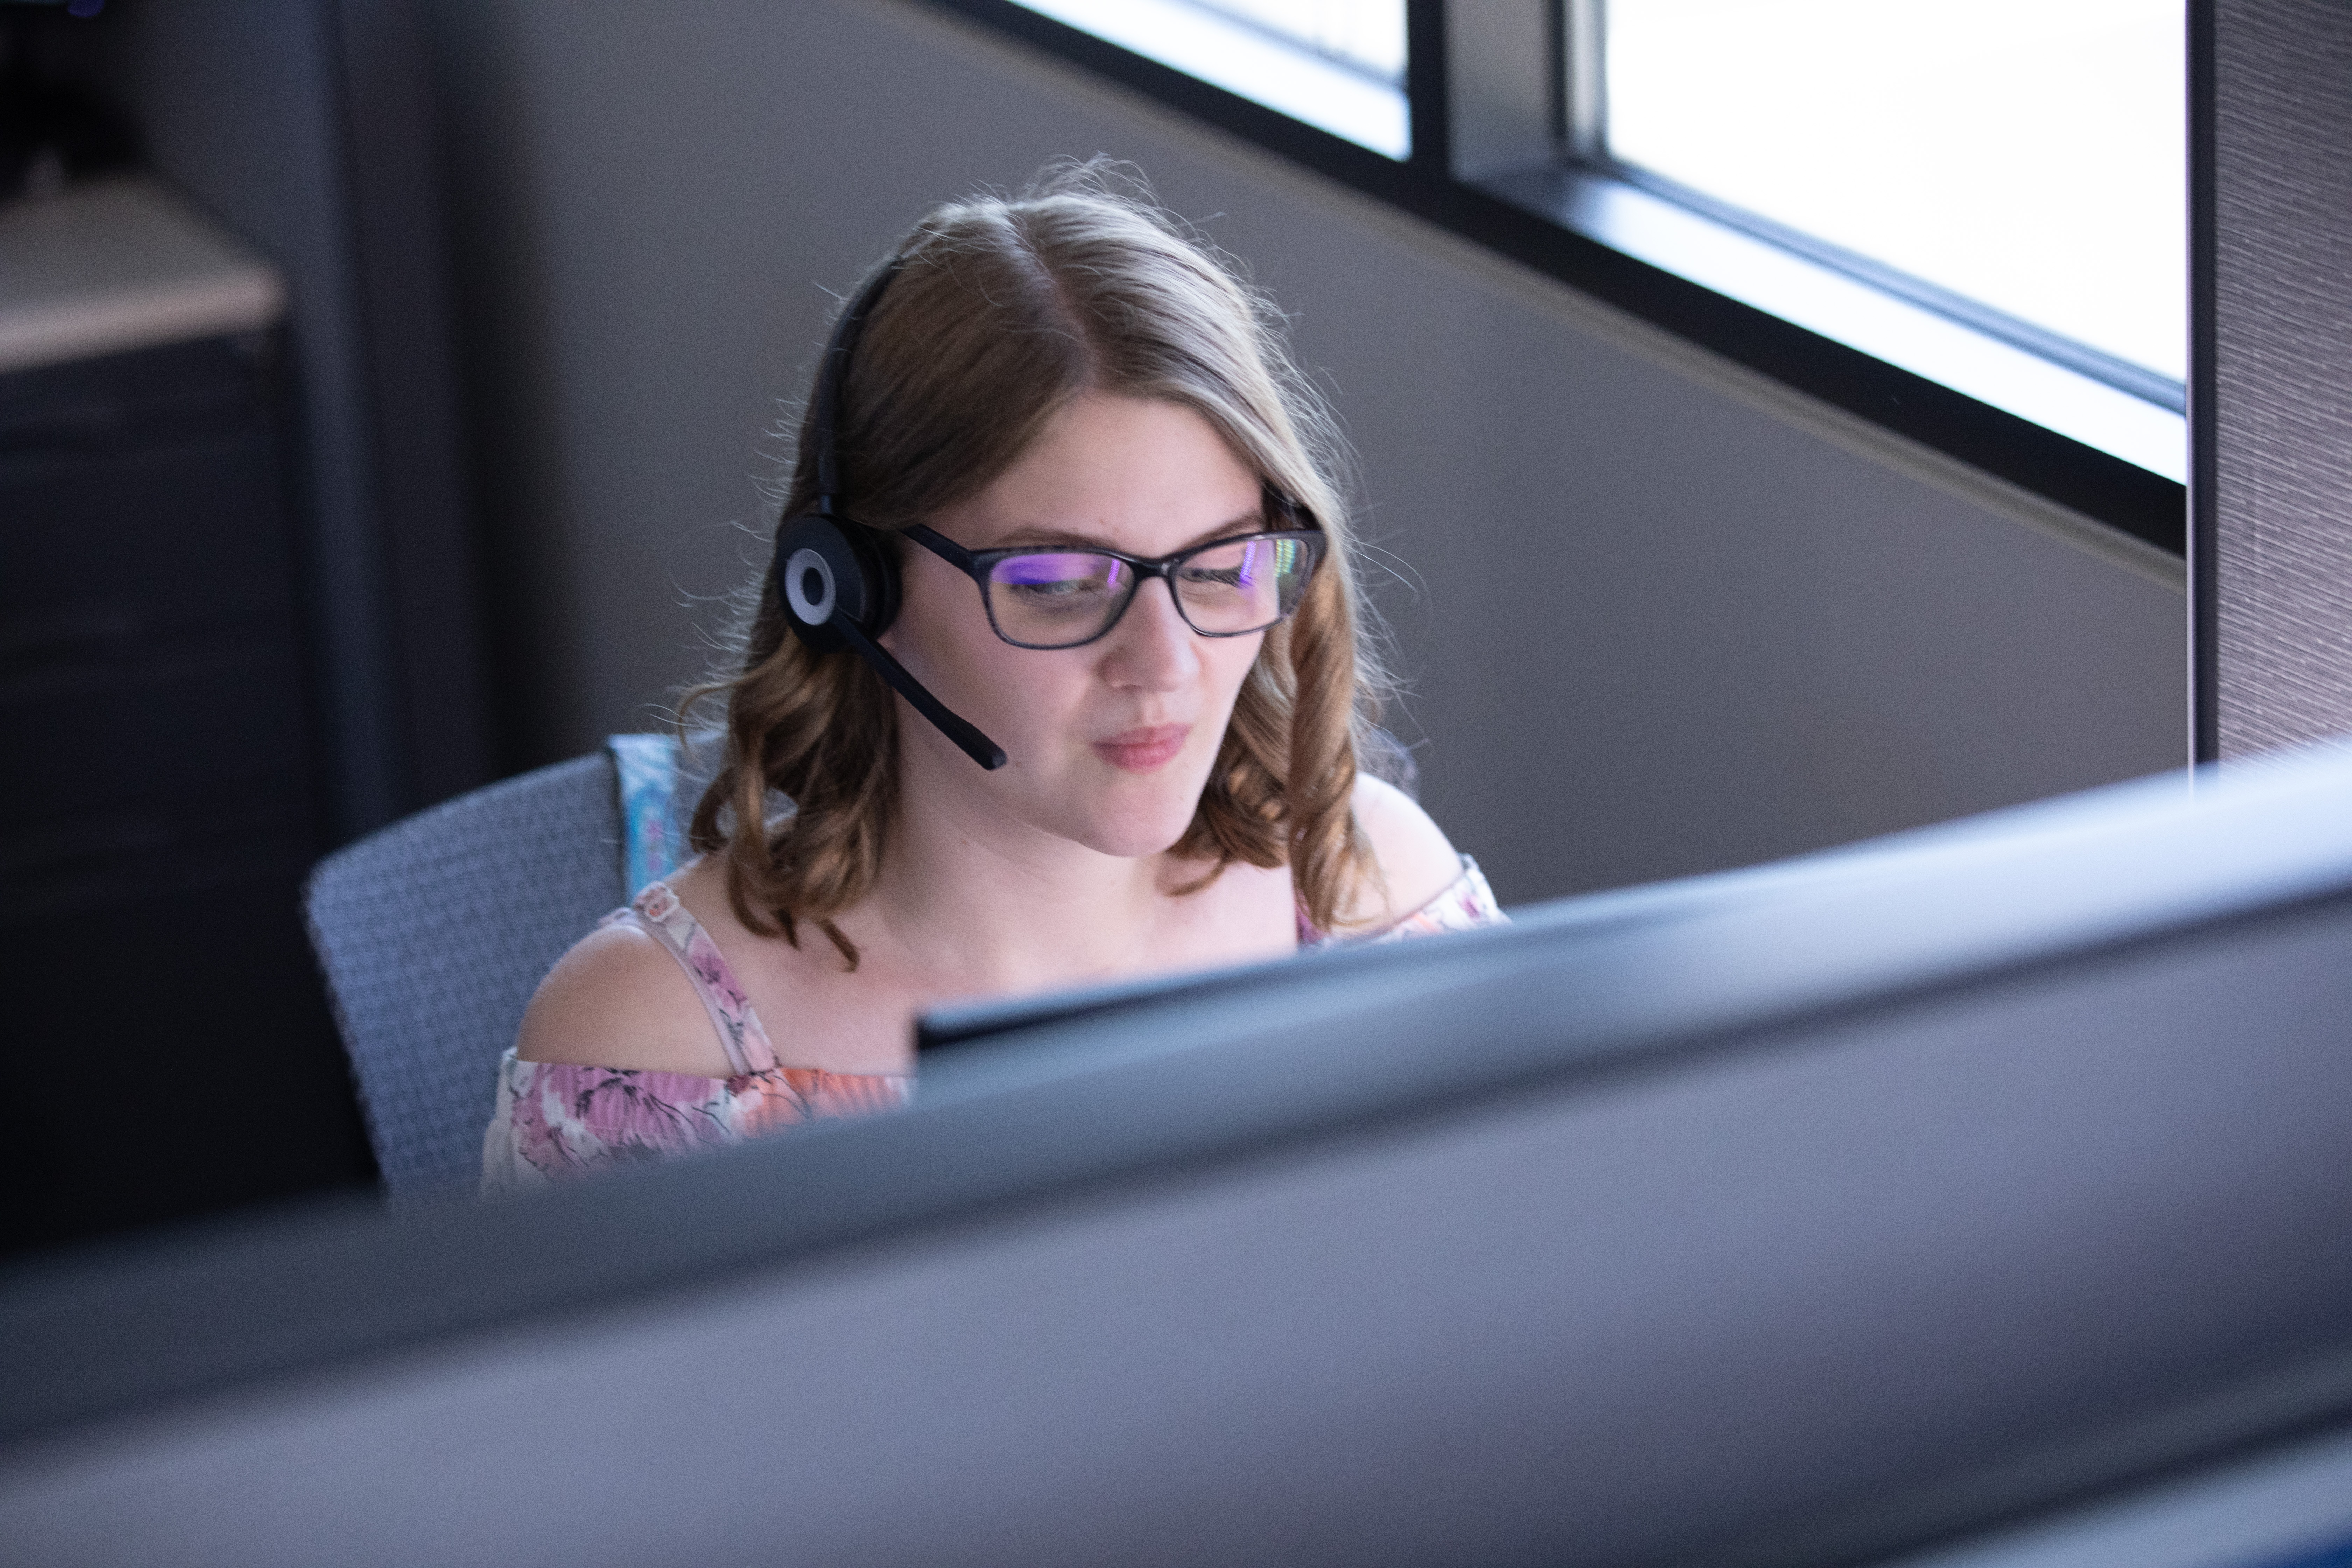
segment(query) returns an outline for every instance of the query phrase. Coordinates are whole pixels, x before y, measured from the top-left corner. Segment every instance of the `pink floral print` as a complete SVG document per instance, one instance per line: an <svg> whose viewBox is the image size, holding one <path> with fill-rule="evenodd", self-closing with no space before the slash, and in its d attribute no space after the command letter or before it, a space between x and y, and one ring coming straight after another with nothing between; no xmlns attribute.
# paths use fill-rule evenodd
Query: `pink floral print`
<svg viewBox="0 0 2352 1568"><path fill-rule="evenodd" d="M631 921L657 938L686 970L735 1069L728 1078L523 1061L509 1048L499 1066L494 1112L484 1139L483 1193L509 1195L619 1166L677 1157L823 1121L854 1120L900 1109L910 1100L915 1080L908 1076L844 1074L779 1065L771 1039L721 952L666 883L656 879L604 922ZM1465 857L1463 876L1426 906L1387 929L1369 935L1328 936L1299 919L1302 949L1369 945L1506 922L1476 864Z"/></svg>
<svg viewBox="0 0 2352 1568"><path fill-rule="evenodd" d="M499 1063L493 1117L484 1137L484 1194L503 1196L614 1167L689 1153L824 1121L852 1120L901 1108L912 1095L911 1077L846 1074L779 1066L769 1037L724 956L666 882L656 880L600 924L634 923L657 939L683 966L736 1070L725 1079L653 1071L521 1061L510 1047Z"/></svg>

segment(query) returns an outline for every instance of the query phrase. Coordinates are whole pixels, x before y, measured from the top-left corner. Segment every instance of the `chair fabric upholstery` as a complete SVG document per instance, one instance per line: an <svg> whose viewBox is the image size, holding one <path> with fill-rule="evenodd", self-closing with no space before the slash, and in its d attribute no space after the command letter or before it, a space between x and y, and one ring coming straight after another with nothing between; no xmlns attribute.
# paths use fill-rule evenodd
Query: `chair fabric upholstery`
<svg viewBox="0 0 2352 1568"><path fill-rule="evenodd" d="M355 1072L383 1184L395 1207L475 1193L498 1059L512 1042L535 986L556 959L625 898L614 763L603 752L498 784L404 820L327 858L311 875L305 912Z"/></svg>

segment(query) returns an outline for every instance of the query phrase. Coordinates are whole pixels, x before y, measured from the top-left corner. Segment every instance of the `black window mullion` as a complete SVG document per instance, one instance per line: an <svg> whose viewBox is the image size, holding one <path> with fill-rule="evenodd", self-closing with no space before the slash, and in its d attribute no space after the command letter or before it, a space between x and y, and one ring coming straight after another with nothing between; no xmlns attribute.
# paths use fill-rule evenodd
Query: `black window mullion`
<svg viewBox="0 0 2352 1568"><path fill-rule="evenodd" d="M1411 142L1409 164L1415 173L1434 181L1452 178L1450 82L1446 55L1445 0L1408 0L1406 81Z"/></svg>

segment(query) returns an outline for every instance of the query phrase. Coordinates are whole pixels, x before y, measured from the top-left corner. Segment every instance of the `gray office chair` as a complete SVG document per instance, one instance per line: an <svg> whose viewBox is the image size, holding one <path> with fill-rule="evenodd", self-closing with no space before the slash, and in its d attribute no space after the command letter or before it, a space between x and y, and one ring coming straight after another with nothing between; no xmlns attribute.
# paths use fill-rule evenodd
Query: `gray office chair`
<svg viewBox="0 0 2352 1568"><path fill-rule="evenodd" d="M508 780L416 815L327 857L310 876L305 914L357 1079L372 1141L390 1202L404 1208L476 1192L498 1058L512 1042L533 990L554 961L641 883L668 868L665 858L625 841L621 792L654 782L668 796L664 826L671 846L682 843L683 819L717 762L716 737L688 746L671 767L667 742L654 737L617 737L605 751ZM1410 752L1384 731L1371 732L1364 767L1416 795L1419 773Z"/></svg>
<svg viewBox="0 0 2352 1568"><path fill-rule="evenodd" d="M631 876L621 807L622 762L631 747L668 749L656 737L619 737L607 750L503 782L418 814L327 857L313 872L305 895L306 917L353 1068L383 1183L393 1205L401 1208L476 1192L498 1058L512 1042L533 989L555 960L649 874L642 866ZM673 835L700 768L679 769L668 815Z"/></svg>

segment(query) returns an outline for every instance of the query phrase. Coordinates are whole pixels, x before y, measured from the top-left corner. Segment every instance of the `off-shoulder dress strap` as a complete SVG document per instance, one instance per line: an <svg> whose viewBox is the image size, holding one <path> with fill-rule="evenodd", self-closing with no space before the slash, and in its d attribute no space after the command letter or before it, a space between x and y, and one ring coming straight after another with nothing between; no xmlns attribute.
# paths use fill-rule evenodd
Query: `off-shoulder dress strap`
<svg viewBox="0 0 2352 1568"><path fill-rule="evenodd" d="M625 909L614 911L599 924L630 923L654 936L681 965L710 1018L736 1076L761 1073L779 1066L770 1038L720 950L663 879L646 884Z"/></svg>
<svg viewBox="0 0 2352 1568"><path fill-rule="evenodd" d="M1484 875L1472 857L1462 855L1462 874L1450 885L1419 909L1385 928L1336 934L1317 928L1302 902L1297 915L1299 945L1304 950L1372 945L1510 922L1496 902Z"/></svg>

